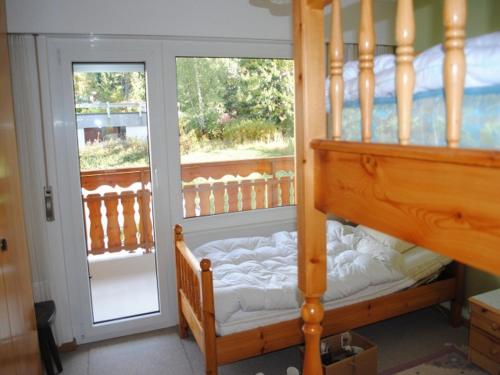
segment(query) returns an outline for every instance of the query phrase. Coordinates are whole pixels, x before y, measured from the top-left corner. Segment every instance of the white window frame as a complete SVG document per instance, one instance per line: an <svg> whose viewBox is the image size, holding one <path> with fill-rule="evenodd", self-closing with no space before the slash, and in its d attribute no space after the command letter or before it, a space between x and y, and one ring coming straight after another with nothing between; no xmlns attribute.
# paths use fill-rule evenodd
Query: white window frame
<svg viewBox="0 0 500 375"><path fill-rule="evenodd" d="M176 57L210 57L233 58L278 58L293 59L291 42L274 41L220 40L170 40L164 42L164 59L165 85L164 90L168 140L171 202L172 212L172 222L182 224L185 233L194 233L216 231L220 232L229 227L236 229L258 224L270 228L278 229L284 225L290 226L296 219L296 209L295 205L289 206L236 212L187 218L183 218L181 168L177 101Z"/></svg>

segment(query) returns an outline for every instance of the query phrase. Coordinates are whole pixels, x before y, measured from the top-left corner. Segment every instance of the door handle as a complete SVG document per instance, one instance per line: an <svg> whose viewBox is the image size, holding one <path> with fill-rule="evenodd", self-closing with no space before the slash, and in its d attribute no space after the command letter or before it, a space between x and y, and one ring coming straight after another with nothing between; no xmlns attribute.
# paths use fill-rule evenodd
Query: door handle
<svg viewBox="0 0 500 375"><path fill-rule="evenodd" d="M0 241L0 251L4 252L8 250L8 243L6 238L2 238Z"/></svg>

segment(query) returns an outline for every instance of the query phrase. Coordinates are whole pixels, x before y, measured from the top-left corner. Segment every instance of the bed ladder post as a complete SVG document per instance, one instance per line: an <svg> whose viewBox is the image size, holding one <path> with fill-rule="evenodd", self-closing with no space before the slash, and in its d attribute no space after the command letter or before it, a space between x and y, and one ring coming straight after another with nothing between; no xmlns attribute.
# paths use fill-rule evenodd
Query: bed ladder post
<svg viewBox="0 0 500 375"><path fill-rule="evenodd" d="M303 328L305 339L305 349L303 375L317 375L322 373L320 354L320 341L322 330L323 309L321 298L326 288L326 215L315 208L314 165L314 153L309 143L316 138L327 138L325 94L325 78L326 74L324 26L324 0L293 0L294 19L294 38L296 121L295 131L296 139L296 175L298 250L298 285L304 296L305 302L302 308Z"/></svg>
<svg viewBox="0 0 500 375"><path fill-rule="evenodd" d="M200 262L201 272L201 276L203 307L203 321L204 343L205 348L204 353L205 358L206 374L209 375L217 375L217 356L216 341L215 318L215 312L213 286L213 275L211 267L211 263L209 259L204 259Z"/></svg>
<svg viewBox="0 0 500 375"><path fill-rule="evenodd" d="M464 302L465 273L465 265L458 262L454 262L453 272L455 280L455 293L454 298L451 302L451 324L453 327L457 327L461 326L462 322L462 310Z"/></svg>
<svg viewBox="0 0 500 375"><path fill-rule="evenodd" d="M415 82L415 76L413 64L414 56L415 24L414 17L413 0L398 0L397 7L396 30L396 35L397 47L396 52L397 70L396 74L397 92L398 125L399 131L399 142L403 145L408 145L410 140L412 118L413 100L413 94Z"/></svg>
<svg viewBox="0 0 500 375"><path fill-rule="evenodd" d="M174 243L173 243L175 255L176 267L176 280L178 311L178 333L180 338L186 338L188 330L188 325L186 320L182 311L182 301L180 292L182 285L181 281L182 281L180 258L182 256L179 252L177 246L177 241L183 241L184 239L182 226L177 224L174 227L173 235L174 239Z"/></svg>
<svg viewBox="0 0 500 375"><path fill-rule="evenodd" d="M361 0L359 35L359 95L361 115L362 131L362 142L371 142L372 132L372 117L374 96L375 84L374 68L375 38L376 40L373 16L373 0Z"/></svg>
<svg viewBox="0 0 500 375"><path fill-rule="evenodd" d="M444 48L445 52L444 67L444 77L446 108L447 130L447 142L449 147L458 147L460 141L465 77L466 63L464 49L465 45L466 23L466 0L445 0L444 7L444 21L445 35Z"/></svg>
<svg viewBox="0 0 500 375"><path fill-rule="evenodd" d="M344 96L344 83L343 76L344 54L343 29L342 25L341 4L341 0L332 0L331 21L330 50L330 104L333 128L332 135L333 140L337 141L341 140L342 124L342 116Z"/></svg>

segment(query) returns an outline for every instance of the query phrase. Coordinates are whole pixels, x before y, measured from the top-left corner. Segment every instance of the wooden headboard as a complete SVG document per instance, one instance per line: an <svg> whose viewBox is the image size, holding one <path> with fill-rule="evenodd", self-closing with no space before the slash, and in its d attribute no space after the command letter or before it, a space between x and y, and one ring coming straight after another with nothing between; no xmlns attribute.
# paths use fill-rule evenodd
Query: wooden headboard
<svg viewBox="0 0 500 375"><path fill-rule="evenodd" d="M410 145L415 77L413 65L415 32L413 0L398 0L396 26L396 84L399 145L372 144L372 116L375 83L374 69L375 30L373 18L373 0L360 0L359 59L359 96L361 115L361 142L342 142L343 72L343 43L340 0L294 0L294 22L296 85L297 198L298 209L299 285L306 299L302 311L306 343L305 375L321 374L319 359L319 336L323 311L320 301L326 285L325 218L328 213L371 227L431 249L461 262L500 275L500 151L458 149L461 133L462 110L466 65L464 50L466 21L466 0L444 0L445 57L443 69L446 107L446 133L447 147L423 147ZM324 65L324 19L326 5L331 5L330 67ZM331 82L330 94L332 118L332 139L326 139L325 79L329 74Z"/></svg>

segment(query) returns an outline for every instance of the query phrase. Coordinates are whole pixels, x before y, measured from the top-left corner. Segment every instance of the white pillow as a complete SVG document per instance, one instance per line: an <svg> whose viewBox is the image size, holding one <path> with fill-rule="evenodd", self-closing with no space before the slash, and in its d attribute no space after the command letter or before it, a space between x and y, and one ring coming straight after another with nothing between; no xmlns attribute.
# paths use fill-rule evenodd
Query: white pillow
<svg viewBox="0 0 500 375"><path fill-rule="evenodd" d="M387 246L392 248L396 251L403 253L415 247L416 245L406 241L397 238L387 234L383 233L371 228L361 225L360 224L357 228L373 238Z"/></svg>

